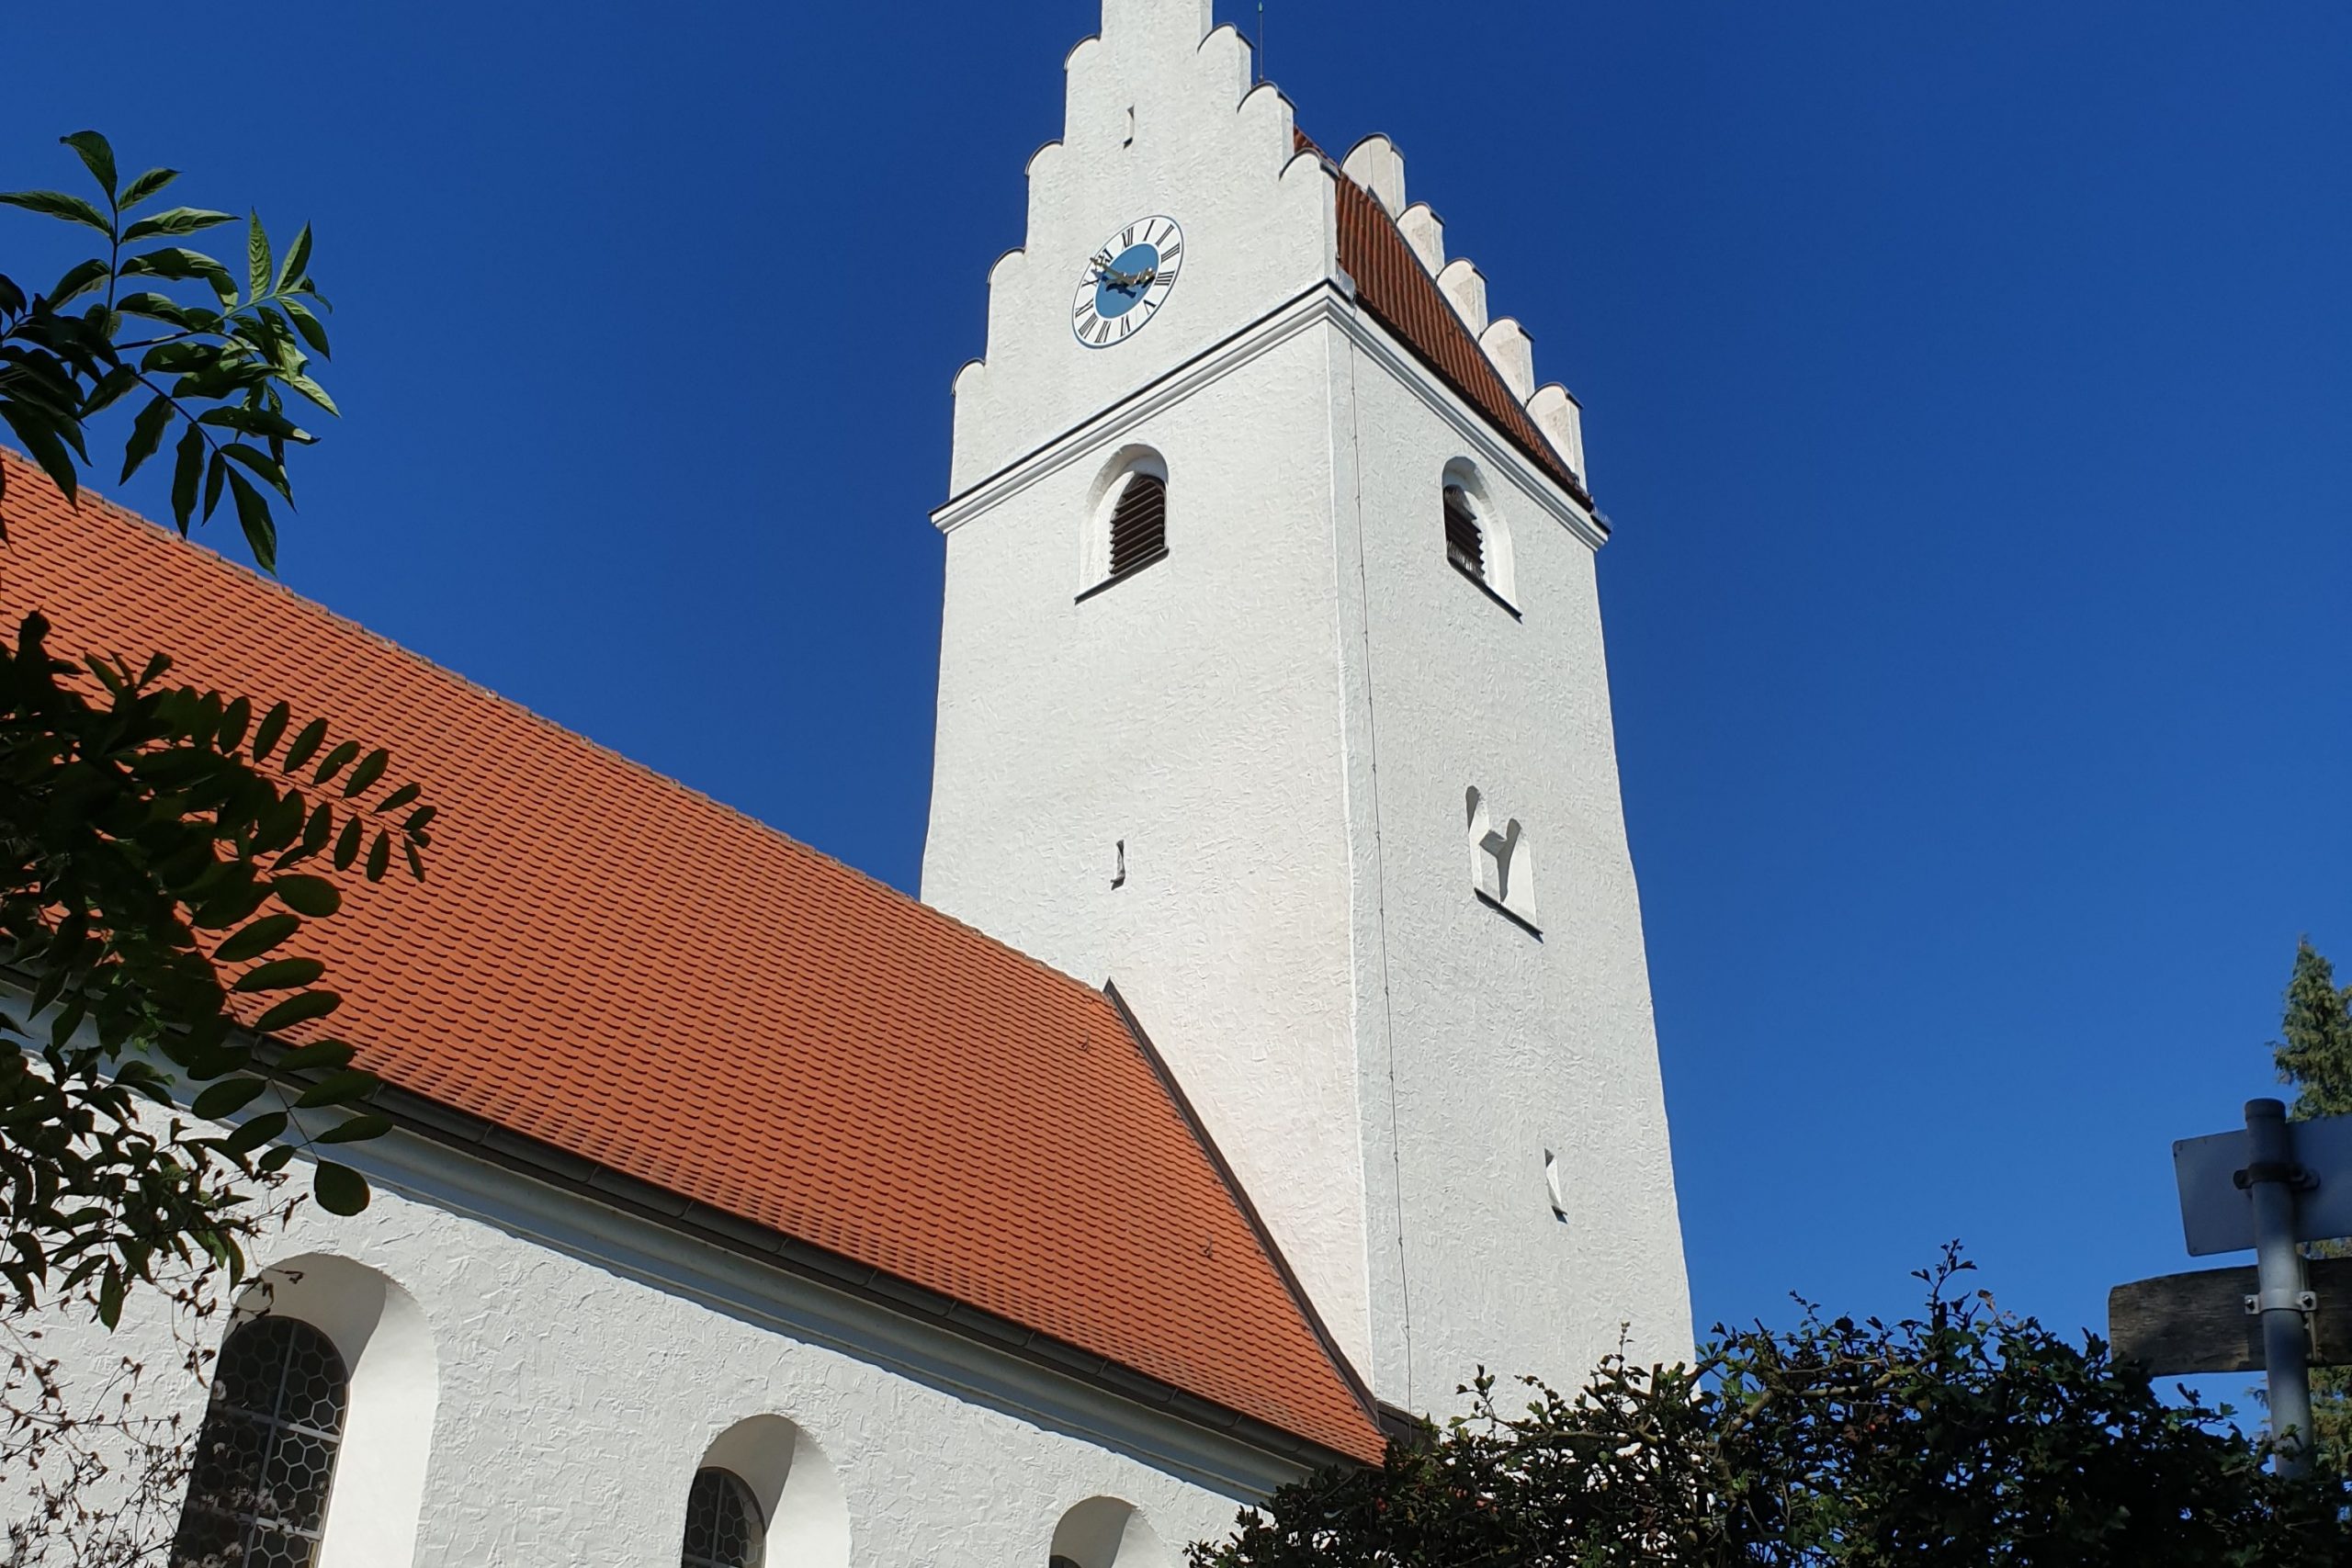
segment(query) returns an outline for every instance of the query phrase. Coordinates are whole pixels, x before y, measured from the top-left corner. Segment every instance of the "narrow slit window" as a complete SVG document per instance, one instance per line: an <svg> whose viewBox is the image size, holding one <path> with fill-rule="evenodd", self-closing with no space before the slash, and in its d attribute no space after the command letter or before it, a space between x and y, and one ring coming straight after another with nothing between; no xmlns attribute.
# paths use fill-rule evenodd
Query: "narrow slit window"
<svg viewBox="0 0 2352 1568"><path fill-rule="evenodd" d="M1461 486L1448 484L1443 490L1443 523L1448 559L1458 569L1483 582L1487 578L1484 535L1478 517L1466 491Z"/></svg>
<svg viewBox="0 0 2352 1568"><path fill-rule="evenodd" d="M1166 555L1166 481L1155 474L1137 472L1129 477L1120 493L1110 522L1110 577L1116 578Z"/></svg>

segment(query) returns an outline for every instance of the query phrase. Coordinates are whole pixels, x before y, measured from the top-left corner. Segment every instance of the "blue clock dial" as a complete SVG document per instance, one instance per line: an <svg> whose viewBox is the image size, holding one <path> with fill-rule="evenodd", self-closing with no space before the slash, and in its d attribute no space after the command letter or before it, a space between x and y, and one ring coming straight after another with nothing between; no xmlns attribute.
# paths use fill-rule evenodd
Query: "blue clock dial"
<svg viewBox="0 0 2352 1568"><path fill-rule="evenodd" d="M1157 246L1141 242L1126 249L1096 270L1096 313L1102 317L1116 319L1138 305L1158 276L1160 255Z"/></svg>
<svg viewBox="0 0 2352 1568"><path fill-rule="evenodd" d="M1125 341L1152 319L1172 290L1182 265L1184 243L1182 230L1173 219L1156 215L1130 222L1095 249L1083 269L1072 301L1072 330L1079 342L1091 348L1105 348Z"/></svg>

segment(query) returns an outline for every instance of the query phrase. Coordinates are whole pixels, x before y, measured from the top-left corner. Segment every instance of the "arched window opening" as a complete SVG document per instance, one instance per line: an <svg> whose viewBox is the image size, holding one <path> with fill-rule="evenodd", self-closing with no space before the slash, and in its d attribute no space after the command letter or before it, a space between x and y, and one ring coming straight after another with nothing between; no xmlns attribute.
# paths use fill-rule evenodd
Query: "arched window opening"
<svg viewBox="0 0 2352 1568"><path fill-rule="evenodd" d="M1173 1568L1175 1557L1166 1550L1146 1517L1132 1506L1115 1498L1098 1496L1080 1503L1066 1513L1057 1526L1048 1551L1047 1568Z"/></svg>
<svg viewBox="0 0 2352 1568"><path fill-rule="evenodd" d="M765 1523L749 1485L731 1471L706 1467L695 1473L689 1493L681 1568L760 1568L764 1557Z"/></svg>
<svg viewBox="0 0 2352 1568"><path fill-rule="evenodd" d="M1121 489L1110 520L1109 577L1116 578L1166 556L1166 480L1159 475L1138 470L1129 475Z"/></svg>
<svg viewBox="0 0 2352 1568"><path fill-rule="evenodd" d="M316 1562L345 1417L349 1380L344 1360L324 1333L293 1317L262 1316L234 1329L221 1347L209 1403L194 1450L189 1491L170 1557L172 1568L224 1563L309 1568Z"/></svg>
<svg viewBox="0 0 2352 1568"><path fill-rule="evenodd" d="M1479 581L1486 582L1487 575L1484 530L1468 492L1459 484L1447 484L1443 490L1443 524L1447 558L1457 569Z"/></svg>

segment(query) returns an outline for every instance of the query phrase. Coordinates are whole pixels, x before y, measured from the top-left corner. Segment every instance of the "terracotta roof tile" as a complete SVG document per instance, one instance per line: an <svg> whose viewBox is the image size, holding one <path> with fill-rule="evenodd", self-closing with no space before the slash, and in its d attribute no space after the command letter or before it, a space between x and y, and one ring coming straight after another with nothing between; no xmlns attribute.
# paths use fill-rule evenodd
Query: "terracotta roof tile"
<svg viewBox="0 0 2352 1568"><path fill-rule="evenodd" d="M1357 301L1394 332L1408 348L1589 510L1592 502L1581 479L1555 449L1506 383L1380 203L1301 131L1295 133L1296 150L1322 158L1336 175L1339 262L1355 285Z"/></svg>
<svg viewBox="0 0 2352 1568"><path fill-rule="evenodd" d="M441 807L424 884L361 885L313 949L347 998L335 1032L362 1044L361 1062L398 1087L988 1312L1338 1452L1376 1461L1382 1443L1369 1410L1150 1061L1107 997L732 811L592 744L154 526L87 496L73 510L28 464L0 451L8 467L9 541L0 561L6 626L36 605L52 619L59 651L173 652L180 678L326 716L338 733L383 744Z"/></svg>

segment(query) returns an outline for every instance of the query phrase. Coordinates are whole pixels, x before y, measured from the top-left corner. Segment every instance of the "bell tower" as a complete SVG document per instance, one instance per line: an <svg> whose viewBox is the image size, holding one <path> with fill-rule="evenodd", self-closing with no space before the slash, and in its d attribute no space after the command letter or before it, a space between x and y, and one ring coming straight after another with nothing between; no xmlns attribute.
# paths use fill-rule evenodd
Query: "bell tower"
<svg viewBox="0 0 2352 1568"><path fill-rule="evenodd" d="M1594 567L1606 533L1587 495L1577 407L1559 386L1536 387L1530 337L1514 321L1488 319L1484 277L1445 250L1436 214L1405 199L1402 157L1374 136L1337 164L1298 134L1288 101L1252 77L1248 45L1201 0L1105 0L1102 30L1068 56L1066 129L1030 162L1026 242L991 269L986 355L956 378L951 499L933 515L948 548L935 773L922 891L930 903L1090 983L1115 982L1193 1102L1340 1347L1382 1398L1417 1410L1444 1407L1478 1365L1573 1385L1627 1325L1639 1356L1687 1355L1691 1331L1636 891L1623 823Z"/></svg>

